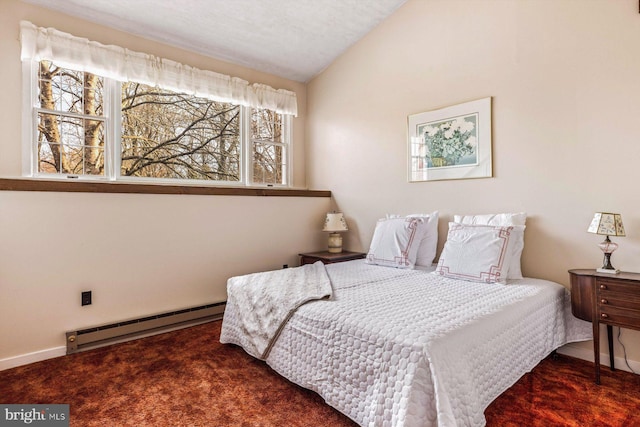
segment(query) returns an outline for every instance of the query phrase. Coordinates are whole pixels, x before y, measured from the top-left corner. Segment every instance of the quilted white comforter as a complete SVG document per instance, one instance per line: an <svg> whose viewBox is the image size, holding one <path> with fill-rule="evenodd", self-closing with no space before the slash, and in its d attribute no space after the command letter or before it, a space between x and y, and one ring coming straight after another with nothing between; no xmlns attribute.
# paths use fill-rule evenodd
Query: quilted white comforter
<svg viewBox="0 0 640 427"><path fill-rule="evenodd" d="M511 281L506 285L478 283L443 278L420 270L405 270L369 265L360 260L325 266L334 291L331 299L311 302L300 307L281 332L266 361L272 368L291 381L317 392L332 406L363 426L485 426L484 410L498 396L534 367L553 350L568 342L591 339L591 325L571 316L569 292L563 286L549 281L528 278ZM238 325L238 308L227 308L221 341L241 345L245 339Z"/></svg>
<svg viewBox="0 0 640 427"><path fill-rule="evenodd" d="M265 359L268 355L272 345L291 315L302 305L310 301L330 297L332 293L331 284L323 263L319 261L314 264L309 264L299 267L245 275L230 278L227 283L228 298L226 308L235 314L235 324L242 332L243 341L240 343L247 353L257 358ZM222 335L226 335L224 330L228 324L224 323Z"/></svg>

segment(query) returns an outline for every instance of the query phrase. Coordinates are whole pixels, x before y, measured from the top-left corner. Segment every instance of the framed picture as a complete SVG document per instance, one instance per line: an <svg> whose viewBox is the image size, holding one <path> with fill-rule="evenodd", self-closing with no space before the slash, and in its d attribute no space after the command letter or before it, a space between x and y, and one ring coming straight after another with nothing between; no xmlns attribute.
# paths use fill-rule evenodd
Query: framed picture
<svg viewBox="0 0 640 427"><path fill-rule="evenodd" d="M491 134L491 97L408 116L408 166L410 182L492 177Z"/></svg>

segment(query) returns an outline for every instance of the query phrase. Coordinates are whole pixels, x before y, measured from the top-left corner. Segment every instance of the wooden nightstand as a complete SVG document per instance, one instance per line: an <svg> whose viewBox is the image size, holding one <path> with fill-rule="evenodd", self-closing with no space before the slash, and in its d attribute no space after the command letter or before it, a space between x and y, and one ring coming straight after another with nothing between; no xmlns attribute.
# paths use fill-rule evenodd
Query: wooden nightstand
<svg viewBox="0 0 640 427"><path fill-rule="evenodd" d="M570 270L572 312L574 316L593 323L594 360L595 364L596 383L600 385L600 355L599 348L600 336L600 324L605 324L607 328L611 370L614 370L614 362L612 332L612 326L640 330L640 274L623 272L616 274L599 273L590 268L589 270Z"/></svg>
<svg viewBox="0 0 640 427"><path fill-rule="evenodd" d="M312 264L318 261L321 261L325 264L329 264L365 258L367 253L344 251L337 253L331 253L327 251L314 252L310 253L300 253L299 255L301 258L301 265Z"/></svg>

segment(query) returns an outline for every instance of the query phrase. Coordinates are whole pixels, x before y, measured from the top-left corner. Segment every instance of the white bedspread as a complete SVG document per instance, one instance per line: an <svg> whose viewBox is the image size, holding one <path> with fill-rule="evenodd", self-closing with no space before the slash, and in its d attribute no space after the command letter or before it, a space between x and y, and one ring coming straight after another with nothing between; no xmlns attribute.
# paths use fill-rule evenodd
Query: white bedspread
<svg viewBox="0 0 640 427"><path fill-rule="evenodd" d="M257 358L266 359L273 344L277 339L281 329L293 313L302 305L307 302L328 297L332 295L332 288L323 263L319 262L299 267L238 276L230 278L227 283L228 300L225 310L235 314L238 326L242 332L244 337L242 345L247 352ZM225 330L228 325L223 323L223 329L221 335L221 342L225 342L223 337L228 336Z"/></svg>
<svg viewBox="0 0 640 427"><path fill-rule="evenodd" d="M363 426L485 426L484 410L498 396L534 367L553 350L568 342L591 339L591 325L571 316L569 292L563 286L546 280L528 279L510 281L507 285L478 283L448 279L418 270L403 270L370 265L360 260L325 266L333 287L333 298L309 303L299 308L282 330L266 361L274 369L289 380L317 392L331 405ZM238 306L224 315L222 340L244 346L246 340L238 321Z"/></svg>

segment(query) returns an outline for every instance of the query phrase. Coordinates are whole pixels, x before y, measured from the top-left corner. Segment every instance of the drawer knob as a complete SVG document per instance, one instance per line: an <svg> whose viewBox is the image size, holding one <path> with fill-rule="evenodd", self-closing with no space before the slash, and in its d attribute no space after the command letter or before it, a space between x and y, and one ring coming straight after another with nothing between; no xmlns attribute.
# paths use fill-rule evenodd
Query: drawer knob
<svg viewBox="0 0 640 427"><path fill-rule="evenodd" d="M607 289L607 285L601 284L600 287L600 289L605 290Z"/></svg>
<svg viewBox="0 0 640 427"><path fill-rule="evenodd" d="M608 300L606 299L601 299L601 303L604 304L608 304Z"/></svg>
<svg viewBox="0 0 640 427"><path fill-rule="evenodd" d="M604 313L601 313L601 317L603 318L607 318L609 317L608 314Z"/></svg>

